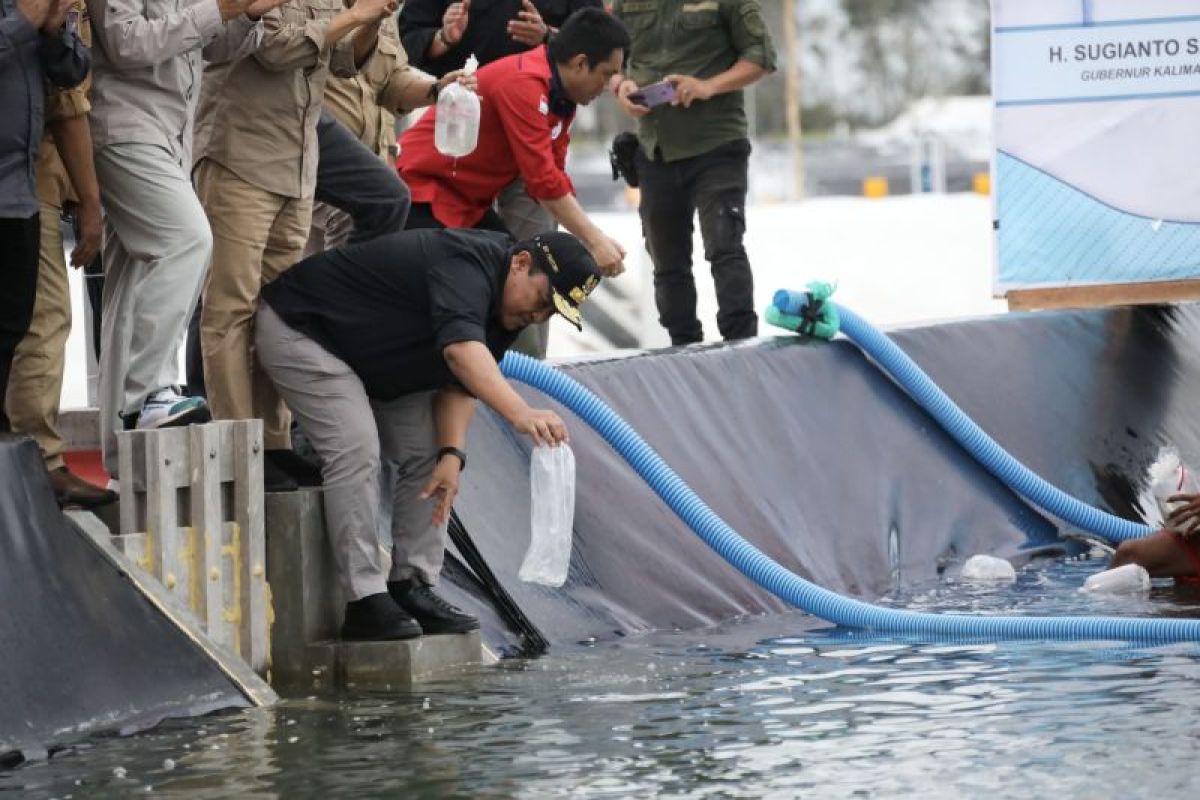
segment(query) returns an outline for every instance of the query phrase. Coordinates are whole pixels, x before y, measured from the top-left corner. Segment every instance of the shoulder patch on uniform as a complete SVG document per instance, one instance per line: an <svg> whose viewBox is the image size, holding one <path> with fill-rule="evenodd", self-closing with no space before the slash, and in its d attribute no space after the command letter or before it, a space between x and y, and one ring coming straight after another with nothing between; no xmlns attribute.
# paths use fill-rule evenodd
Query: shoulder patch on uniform
<svg viewBox="0 0 1200 800"><path fill-rule="evenodd" d="M742 23L747 33L755 37L761 38L766 36L766 27L759 8L756 3L748 3L743 6L741 11Z"/></svg>
<svg viewBox="0 0 1200 800"><path fill-rule="evenodd" d="M620 10L622 14L647 12L656 10L657 6L657 0L631 0L621 5Z"/></svg>
<svg viewBox="0 0 1200 800"><path fill-rule="evenodd" d="M720 6L718 0L701 0L701 2L684 3L680 8L680 11L686 13L694 13L708 11L719 11Z"/></svg>

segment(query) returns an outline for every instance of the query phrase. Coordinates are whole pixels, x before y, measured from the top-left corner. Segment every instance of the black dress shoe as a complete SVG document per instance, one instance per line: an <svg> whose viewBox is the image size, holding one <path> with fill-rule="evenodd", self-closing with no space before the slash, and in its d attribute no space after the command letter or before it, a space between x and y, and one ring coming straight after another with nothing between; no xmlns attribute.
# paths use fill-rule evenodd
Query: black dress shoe
<svg viewBox="0 0 1200 800"><path fill-rule="evenodd" d="M399 607L387 593L378 593L347 603L344 621L341 631L341 639L349 641L378 641L411 639L422 635L422 627L408 614Z"/></svg>
<svg viewBox="0 0 1200 800"><path fill-rule="evenodd" d="M85 509L91 509L114 502L119 498L116 493L96 486L71 473L67 467L64 466L49 472L50 484L59 505L65 507L77 507Z"/></svg>
<svg viewBox="0 0 1200 800"><path fill-rule="evenodd" d="M264 491L269 493L286 492L293 492L299 488L296 480L286 472L281 469L270 459L264 456L263 467Z"/></svg>
<svg viewBox="0 0 1200 800"><path fill-rule="evenodd" d="M392 599L405 611L417 620L426 634L462 633L479 629L479 620L455 607L435 593L433 588L416 579L409 579L401 581L388 582L387 587Z"/></svg>
<svg viewBox="0 0 1200 800"><path fill-rule="evenodd" d="M269 463L283 473L291 477L299 486L308 487L318 487L322 485L322 478L319 466L290 449L266 449L264 453L264 464Z"/></svg>

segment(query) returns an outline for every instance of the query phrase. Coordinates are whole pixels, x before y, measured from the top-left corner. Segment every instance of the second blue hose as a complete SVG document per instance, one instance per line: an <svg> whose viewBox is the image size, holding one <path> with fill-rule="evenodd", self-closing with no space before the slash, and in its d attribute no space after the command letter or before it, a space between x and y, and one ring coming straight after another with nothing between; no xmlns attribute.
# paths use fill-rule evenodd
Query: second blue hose
<svg viewBox="0 0 1200 800"><path fill-rule="evenodd" d="M1121 518L1080 501L1047 482L1006 451L959 408L906 353L889 338L853 312L841 305L837 305L841 321L841 331L889 375L983 466L1016 492L1043 510L1084 530L1115 542L1141 538L1152 532L1150 526Z"/></svg>

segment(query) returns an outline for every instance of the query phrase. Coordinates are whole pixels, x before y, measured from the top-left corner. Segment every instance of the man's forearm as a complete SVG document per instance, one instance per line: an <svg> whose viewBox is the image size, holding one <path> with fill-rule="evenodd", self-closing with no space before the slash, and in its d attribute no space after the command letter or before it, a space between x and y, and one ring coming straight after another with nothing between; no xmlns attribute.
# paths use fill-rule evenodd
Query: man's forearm
<svg viewBox="0 0 1200 800"><path fill-rule="evenodd" d="M541 205L554 217L559 224L586 244L595 241L604 236L603 232L591 221L574 195L569 193L562 197L551 200L540 200Z"/></svg>
<svg viewBox="0 0 1200 800"><path fill-rule="evenodd" d="M705 80L715 95L736 91L746 87L768 74L766 69L755 63L745 60L738 60L728 69Z"/></svg>
<svg viewBox="0 0 1200 800"><path fill-rule="evenodd" d="M439 448L451 446L465 451L467 432L475 410L475 399L460 388L451 386L438 391L435 398L435 424Z"/></svg>
<svg viewBox="0 0 1200 800"><path fill-rule="evenodd" d="M94 167L92 143L87 115L80 115L64 119L52 121L48 123L60 156L81 205L86 207L99 205L98 183Z"/></svg>
<svg viewBox="0 0 1200 800"><path fill-rule="evenodd" d="M355 65L361 68L374 51L379 37L380 21L362 26L354 33L354 47Z"/></svg>
<svg viewBox="0 0 1200 800"><path fill-rule="evenodd" d="M512 388L504 377L491 353L484 344L474 341L465 341L448 345L443 351L443 356L452 373L467 390L510 422L515 421L528 410L528 405Z"/></svg>
<svg viewBox="0 0 1200 800"><path fill-rule="evenodd" d="M325 31L324 46L325 51L332 50L339 41L356 29L364 27L355 15L351 8L334 15Z"/></svg>

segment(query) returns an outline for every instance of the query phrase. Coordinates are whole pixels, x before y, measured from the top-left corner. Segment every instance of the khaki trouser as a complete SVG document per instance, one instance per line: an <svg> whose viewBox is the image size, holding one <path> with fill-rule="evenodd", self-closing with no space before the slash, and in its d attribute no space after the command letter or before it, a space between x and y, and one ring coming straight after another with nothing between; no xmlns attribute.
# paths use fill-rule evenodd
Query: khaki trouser
<svg viewBox="0 0 1200 800"><path fill-rule="evenodd" d="M31 435L40 447L48 469L55 470L65 465L62 455L65 445L57 426L65 363L65 347L71 326L71 300L60 224L61 210L42 201L40 211L40 244L37 291L31 324L15 352L8 383L6 409L13 431Z"/></svg>
<svg viewBox="0 0 1200 800"><path fill-rule="evenodd" d="M447 527L432 523L433 501L419 499L436 463L438 446L434 414L434 392L413 393L387 402L369 400L362 382L347 364L305 335L291 328L265 303L258 312L255 336L259 360L298 420L301 427L321 458L325 517L345 595L350 601L386 591L386 581L416 577L428 584L436 584L443 565ZM380 469L381 456L393 464L397 475L392 494L392 564L388 572L379 549Z"/></svg>
<svg viewBox="0 0 1200 800"><path fill-rule="evenodd" d="M254 319L261 288L300 261L307 238L312 214L312 198L299 199L276 195L245 181L209 158L198 163L194 175L198 196L208 216L214 239L212 264L205 286L200 328L207 398L215 419L262 419L264 423L264 444L267 449L290 448L290 417L271 382L255 363L253 347Z"/></svg>

